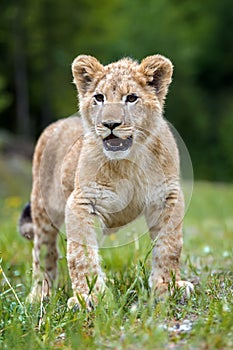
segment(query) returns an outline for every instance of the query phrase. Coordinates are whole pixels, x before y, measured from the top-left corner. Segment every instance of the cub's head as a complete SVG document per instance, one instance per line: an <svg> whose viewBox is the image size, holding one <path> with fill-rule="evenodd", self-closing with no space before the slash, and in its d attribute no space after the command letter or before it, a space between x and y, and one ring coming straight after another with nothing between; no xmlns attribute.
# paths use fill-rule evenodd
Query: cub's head
<svg viewBox="0 0 233 350"><path fill-rule="evenodd" d="M74 79L79 95L79 100L80 110L83 120L86 135L91 133L100 143L106 156L111 159L120 159L128 157L131 151L136 149L140 144L148 142L151 136L159 132L159 127L161 120L164 101L167 93L168 87L171 82L173 68L170 60L160 55L149 56L142 60L140 64L128 58L124 58L114 63L104 66L95 58L91 56L80 55L73 61L72 70Z"/></svg>

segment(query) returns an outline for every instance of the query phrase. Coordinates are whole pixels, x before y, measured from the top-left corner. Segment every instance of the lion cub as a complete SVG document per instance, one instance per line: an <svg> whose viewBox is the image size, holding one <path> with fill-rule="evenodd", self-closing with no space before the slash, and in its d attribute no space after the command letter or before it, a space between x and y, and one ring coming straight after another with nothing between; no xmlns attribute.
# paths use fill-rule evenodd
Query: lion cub
<svg viewBox="0 0 233 350"><path fill-rule="evenodd" d="M33 161L33 185L30 204L25 207L19 222L20 231L23 236L34 240L33 259L33 286L28 299L32 302L50 294L52 283L57 274L57 266L58 252L56 240L60 225L65 221L67 236L67 260L74 295L69 304L75 303L82 298L88 306L91 300L95 299L95 294L105 288L105 276L101 268L95 227L96 217L100 221L104 230L116 229L127 224L142 214L145 216L152 240L156 239L152 255L152 269L149 281L150 289L162 292L167 289L173 274L178 287L184 287L188 295L193 289L193 284L180 280L179 263L182 246L182 222L184 214L184 201L179 182L179 157L176 143L168 126L162 115L164 102L172 76L173 67L170 60L160 55L146 57L140 64L128 58L124 58L114 63L104 66L95 58L91 56L79 55L72 64L72 72L79 96L79 105L81 117L74 117L61 120L51 125L43 132L36 146ZM41 268L40 253L42 245L46 245L47 251L43 268ZM95 275L96 281L94 289L90 297L88 283Z"/></svg>

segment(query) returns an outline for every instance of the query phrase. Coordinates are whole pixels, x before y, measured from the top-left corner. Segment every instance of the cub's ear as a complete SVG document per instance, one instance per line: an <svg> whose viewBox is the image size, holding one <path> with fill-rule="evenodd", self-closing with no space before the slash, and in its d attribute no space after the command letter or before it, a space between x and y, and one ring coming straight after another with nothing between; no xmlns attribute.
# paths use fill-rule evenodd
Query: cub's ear
<svg viewBox="0 0 233 350"><path fill-rule="evenodd" d="M104 68L97 59L91 56L87 55L79 55L79 56L75 58L72 64L72 70L74 81L77 87L78 91L81 95L84 95L88 89L93 80L97 78L99 74L103 73Z"/></svg>
<svg viewBox="0 0 233 350"><path fill-rule="evenodd" d="M173 66L170 60L161 55L152 55L154 56L149 56L142 60L140 67L141 72L145 75L148 85L154 87L156 93L162 106L166 96L169 86L172 80Z"/></svg>

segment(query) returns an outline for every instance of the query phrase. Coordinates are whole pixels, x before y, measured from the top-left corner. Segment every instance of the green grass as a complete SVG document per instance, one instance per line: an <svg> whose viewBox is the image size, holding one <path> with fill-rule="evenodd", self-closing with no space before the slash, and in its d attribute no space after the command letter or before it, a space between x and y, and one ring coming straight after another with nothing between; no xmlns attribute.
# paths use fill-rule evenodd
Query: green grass
<svg viewBox="0 0 233 350"><path fill-rule="evenodd" d="M16 231L17 218L24 201L21 197L7 197L1 200L0 227L0 251L2 260L1 265L3 270L0 275L0 348L9 349L153 349L233 349L233 258L232 240L233 228L233 186L221 184L197 183L194 187L193 197L185 217L184 232L184 247L182 257L182 277L195 283L197 292L186 301L179 292L166 300L160 302L150 295L147 282L150 270L150 256L145 260L151 246L148 237L144 236L138 241L123 247L102 250L103 265L108 278L108 286L111 293L107 293L92 312L68 310L66 305L68 297L72 294L65 261L65 239L63 234L60 238L61 257L59 261L60 277L58 285L50 301L41 305L28 306L24 304L31 282L31 243L24 240ZM5 274L11 287L6 283ZM18 301L13 292L17 294Z"/></svg>

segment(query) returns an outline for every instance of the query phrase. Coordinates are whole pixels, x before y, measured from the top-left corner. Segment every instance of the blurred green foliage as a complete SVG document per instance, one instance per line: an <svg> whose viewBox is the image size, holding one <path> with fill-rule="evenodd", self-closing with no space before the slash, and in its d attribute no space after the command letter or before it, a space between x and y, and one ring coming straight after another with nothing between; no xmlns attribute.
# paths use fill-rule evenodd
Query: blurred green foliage
<svg viewBox="0 0 233 350"><path fill-rule="evenodd" d="M70 65L75 56L82 53L95 55L103 64L127 55L139 60L143 57L155 53L163 54L171 59L175 67L174 77L166 107L166 118L173 123L183 138L190 152L193 163L195 177L214 180L231 180L233 176L233 156L232 151L233 115L233 8L231 0L208 0L204 1L178 0L103 0L99 2L92 0L12 0L2 0L0 15L0 120L1 126L19 134L34 138L38 136L44 126L58 118L69 116L77 111L76 92L72 80Z"/></svg>

